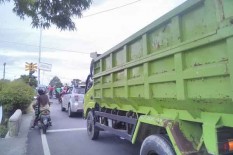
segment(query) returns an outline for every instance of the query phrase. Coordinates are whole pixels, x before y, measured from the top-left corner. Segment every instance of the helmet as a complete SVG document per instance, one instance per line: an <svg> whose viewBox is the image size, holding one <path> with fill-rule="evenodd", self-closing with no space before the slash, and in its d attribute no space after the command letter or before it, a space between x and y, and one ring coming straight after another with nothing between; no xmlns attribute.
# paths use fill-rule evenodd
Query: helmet
<svg viewBox="0 0 233 155"><path fill-rule="evenodd" d="M45 90L43 88L39 88L38 90L38 94L41 95L45 94Z"/></svg>

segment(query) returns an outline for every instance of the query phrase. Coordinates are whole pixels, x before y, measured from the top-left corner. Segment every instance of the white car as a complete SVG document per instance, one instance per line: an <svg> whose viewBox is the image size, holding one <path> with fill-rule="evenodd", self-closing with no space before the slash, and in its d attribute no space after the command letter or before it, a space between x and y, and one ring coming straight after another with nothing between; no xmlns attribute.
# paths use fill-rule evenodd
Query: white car
<svg viewBox="0 0 233 155"><path fill-rule="evenodd" d="M68 110L68 116L71 117L72 117L74 113L83 113L84 96L85 92L85 85L80 85L82 86L77 86L69 87L69 88L65 94L64 93L62 97L61 110L64 111Z"/></svg>

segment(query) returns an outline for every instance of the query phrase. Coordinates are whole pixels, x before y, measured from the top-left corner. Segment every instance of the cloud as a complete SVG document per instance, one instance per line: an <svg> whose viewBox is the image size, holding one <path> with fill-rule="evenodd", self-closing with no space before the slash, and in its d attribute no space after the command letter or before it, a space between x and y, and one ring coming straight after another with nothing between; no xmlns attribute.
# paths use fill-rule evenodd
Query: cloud
<svg viewBox="0 0 233 155"><path fill-rule="evenodd" d="M38 55L37 54L39 53L31 52L26 52L12 51L7 51L9 52L0 53L1 56L9 57L13 58L16 57L16 58L28 56L26 57L37 57Z"/></svg>
<svg viewBox="0 0 233 155"><path fill-rule="evenodd" d="M115 1L99 0L93 2L93 5L83 13L83 18L79 19L75 17L75 22L77 26L77 31L60 31L53 26L51 29L42 31L41 42L41 62L52 64L52 72L41 72L41 78L42 84L48 84L51 79L55 76L59 76L62 81L67 83L76 78L85 80L89 72L89 67L91 60L89 53L96 51L100 53L106 52L108 50L155 20L176 6L185 1L186 0L142 0L128 6L119 8L111 11L106 11L105 13L95 14L99 12L124 5L132 2L135 0L119 0ZM30 19L20 20L19 17L12 13L13 3L7 3L4 5L0 5L0 63L6 62L7 64L6 78L13 79L23 74L29 74L24 70L25 62L29 62L38 63L40 35L40 30L31 28Z"/></svg>

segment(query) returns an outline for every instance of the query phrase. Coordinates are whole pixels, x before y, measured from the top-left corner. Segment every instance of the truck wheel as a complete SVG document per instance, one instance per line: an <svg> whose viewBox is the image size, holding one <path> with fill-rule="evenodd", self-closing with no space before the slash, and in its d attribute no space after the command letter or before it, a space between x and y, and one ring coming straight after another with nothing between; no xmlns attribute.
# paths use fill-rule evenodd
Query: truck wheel
<svg viewBox="0 0 233 155"><path fill-rule="evenodd" d="M94 122L94 117L92 111L89 111L87 117L87 132L90 139L93 140L97 139L99 135L99 130L95 127Z"/></svg>
<svg viewBox="0 0 233 155"><path fill-rule="evenodd" d="M140 151L140 155L175 155L174 149L173 149L172 145L168 139L161 135L150 135L152 136L148 136L143 142Z"/></svg>

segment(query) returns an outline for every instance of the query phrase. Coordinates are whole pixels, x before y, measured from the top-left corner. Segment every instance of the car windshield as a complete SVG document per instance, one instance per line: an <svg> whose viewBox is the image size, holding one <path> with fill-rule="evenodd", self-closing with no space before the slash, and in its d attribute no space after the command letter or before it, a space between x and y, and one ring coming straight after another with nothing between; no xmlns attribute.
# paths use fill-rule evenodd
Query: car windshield
<svg viewBox="0 0 233 155"><path fill-rule="evenodd" d="M74 91L74 93L83 94L85 93L85 88L75 88Z"/></svg>

